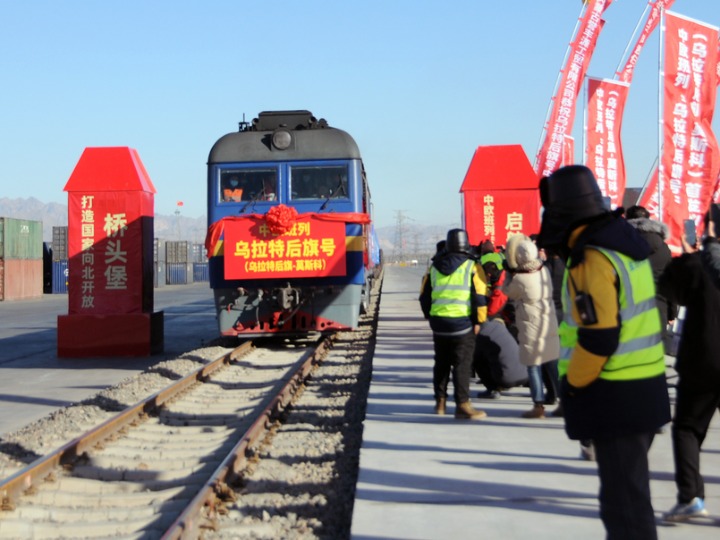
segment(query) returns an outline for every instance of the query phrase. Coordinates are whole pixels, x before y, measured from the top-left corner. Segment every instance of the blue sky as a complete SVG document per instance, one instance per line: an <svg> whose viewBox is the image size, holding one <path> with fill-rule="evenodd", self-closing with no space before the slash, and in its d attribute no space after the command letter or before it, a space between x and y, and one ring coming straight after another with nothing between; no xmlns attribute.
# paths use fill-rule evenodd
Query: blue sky
<svg viewBox="0 0 720 540"><path fill-rule="evenodd" d="M209 149L218 138L264 110L307 109L354 136L362 152L374 199L378 227L393 225L400 211L409 219L430 224L460 223L459 189L475 149L478 145L521 144L533 164L551 95L581 7L581 0L320 0L228 1L148 0L56 1L0 2L0 66L3 86L0 110L0 197L20 198L33 196L45 202L68 202L63 189L85 146L129 146L137 150L157 190L155 212L172 215L181 199L183 216L196 217L205 214L206 164ZM643 183L657 154L658 37L655 33L640 58L622 126L625 157L631 187ZM615 0L606 13L606 22L588 73L592 76L612 78L647 2L643 0ZM719 0L676 0L673 11L714 25L720 24ZM576 118L577 160L581 160L582 109Z"/></svg>

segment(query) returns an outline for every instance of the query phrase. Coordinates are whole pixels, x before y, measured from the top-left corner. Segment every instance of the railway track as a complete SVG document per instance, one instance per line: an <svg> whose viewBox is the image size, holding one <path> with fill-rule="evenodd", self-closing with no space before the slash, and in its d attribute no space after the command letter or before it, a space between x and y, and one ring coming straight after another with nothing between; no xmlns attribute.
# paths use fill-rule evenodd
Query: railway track
<svg viewBox="0 0 720 540"><path fill-rule="evenodd" d="M271 418L284 409L311 369L327 351L330 342L326 339L310 346L256 348L246 345L199 369L28 466L0 482L2 509L0 513L0 538L161 538L196 537L195 516L204 505L211 503L224 489L225 482L235 477L244 466L248 448L262 435Z"/></svg>

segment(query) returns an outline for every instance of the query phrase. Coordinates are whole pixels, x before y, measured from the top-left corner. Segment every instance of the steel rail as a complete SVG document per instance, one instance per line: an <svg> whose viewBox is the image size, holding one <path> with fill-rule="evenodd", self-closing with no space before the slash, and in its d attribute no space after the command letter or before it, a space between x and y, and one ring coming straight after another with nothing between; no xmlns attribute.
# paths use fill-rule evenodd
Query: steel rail
<svg viewBox="0 0 720 540"><path fill-rule="evenodd" d="M285 409L313 369L327 353L336 337L336 333L324 338L314 350L309 350L299 361L300 365L298 369L243 435L212 475L163 535L161 540L195 539L199 538L202 519L200 512L205 505L213 506L222 495L228 491L228 484L240 476L242 470L246 468L248 451L266 431L273 420Z"/></svg>
<svg viewBox="0 0 720 540"><path fill-rule="evenodd" d="M246 342L230 352L223 355L152 395L125 410L45 456L39 458L24 468L0 482L0 504L3 509L12 508L13 501L20 497L24 492L42 481L54 470L61 466L72 462L82 455L85 451L111 436L126 426L134 422L144 414L154 411L192 385L205 379L211 374L225 365L250 352L254 347L253 342Z"/></svg>

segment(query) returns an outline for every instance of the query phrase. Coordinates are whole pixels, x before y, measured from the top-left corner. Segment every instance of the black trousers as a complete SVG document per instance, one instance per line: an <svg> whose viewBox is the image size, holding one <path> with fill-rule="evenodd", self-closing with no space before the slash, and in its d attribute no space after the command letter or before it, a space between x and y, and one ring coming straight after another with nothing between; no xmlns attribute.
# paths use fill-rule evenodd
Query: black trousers
<svg viewBox="0 0 720 540"><path fill-rule="evenodd" d="M558 360L555 360L541 364L543 382L545 386L545 400L549 402L557 400L559 396L559 383Z"/></svg>
<svg viewBox="0 0 720 540"><path fill-rule="evenodd" d="M654 432L594 440L595 451L600 481L600 515L606 530L608 540L657 540L657 533L651 498L649 480L649 468L647 455L654 437Z"/></svg>
<svg viewBox="0 0 720 540"><path fill-rule="evenodd" d="M673 421L672 432L675 466L675 479L678 491L678 503L689 503L694 497L705 498L704 482L700 470L700 451L714 414L720 405L720 385L710 386L701 386L685 381L681 378L677 387L676 406L675 415Z"/></svg>
<svg viewBox="0 0 720 540"><path fill-rule="evenodd" d="M435 359L434 364L433 375L434 399L447 398L447 391L450 378L452 374L455 404L460 404L470 400L469 390L475 341L475 335L472 330L460 336L447 336L433 335Z"/></svg>

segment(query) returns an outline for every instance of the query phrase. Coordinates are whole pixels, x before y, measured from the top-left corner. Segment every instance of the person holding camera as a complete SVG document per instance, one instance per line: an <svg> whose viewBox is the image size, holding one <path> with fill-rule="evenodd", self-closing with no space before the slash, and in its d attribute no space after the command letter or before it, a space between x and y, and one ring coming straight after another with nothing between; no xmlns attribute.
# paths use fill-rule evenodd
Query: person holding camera
<svg viewBox="0 0 720 540"><path fill-rule="evenodd" d="M581 165L570 165L559 169L540 181L540 195L544 210L538 245L561 252L567 264L563 287L563 320L559 328L561 349L559 367L566 432L571 439L593 441L600 483L600 515L609 539L657 539L657 532L650 491L648 453L657 430L670 421L670 408L666 382L660 318L655 302L655 286L649 261L650 247L622 216L622 209L610 213L591 169Z"/></svg>

